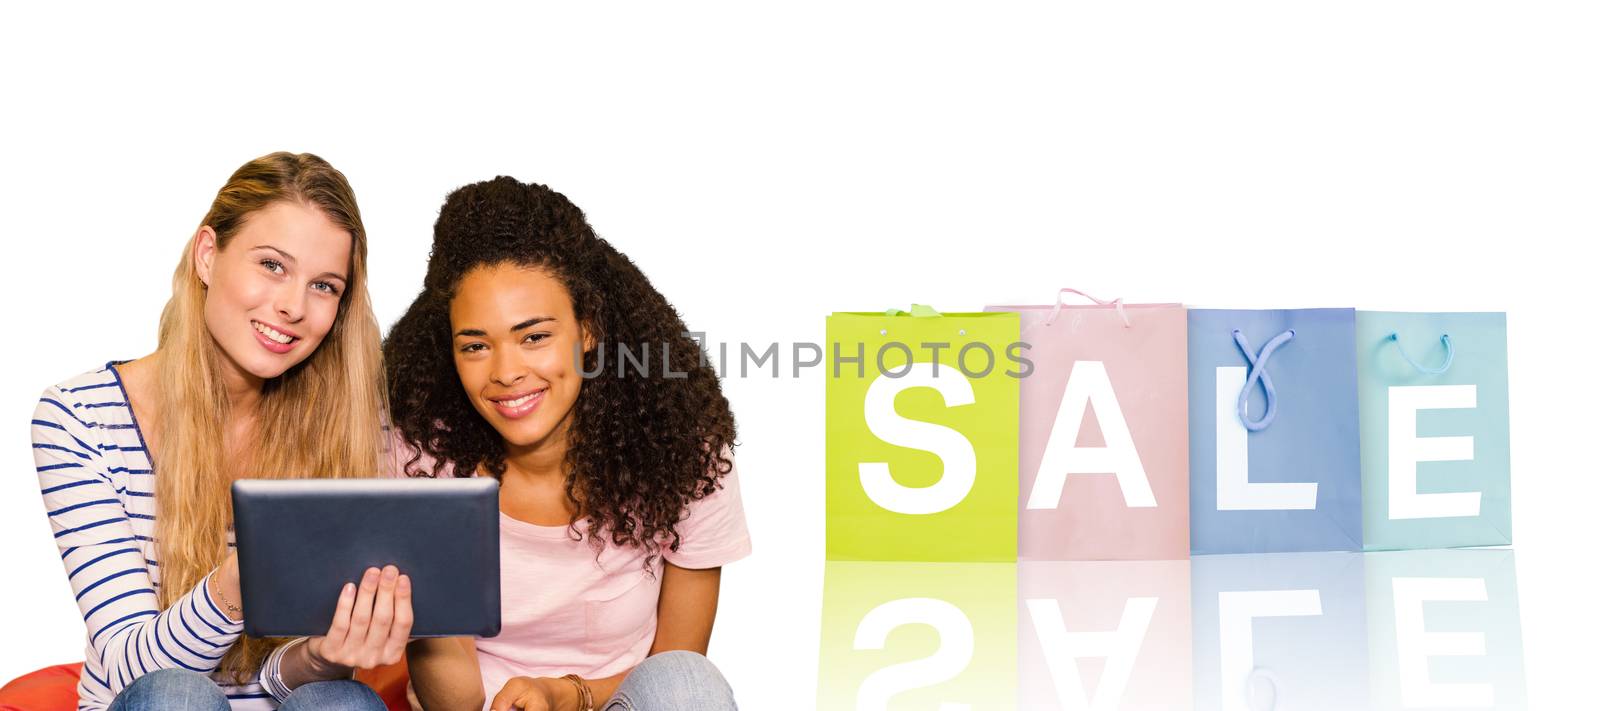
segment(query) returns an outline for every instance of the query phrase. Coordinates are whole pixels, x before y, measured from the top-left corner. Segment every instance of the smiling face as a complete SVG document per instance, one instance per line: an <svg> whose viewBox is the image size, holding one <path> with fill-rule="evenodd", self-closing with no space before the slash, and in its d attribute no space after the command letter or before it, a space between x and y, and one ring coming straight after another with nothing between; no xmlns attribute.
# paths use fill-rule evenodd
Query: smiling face
<svg viewBox="0 0 1600 711"><path fill-rule="evenodd" d="M224 357L225 365L246 381L269 379L281 375L315 351L334 324L342 294L347 287L352 245L352 235L332 222L320 209L295 202L276 202L251 214L225 247L219 249L211 227L202 227L194 251L196 272L207 288L204 310L206 326Z"/></svg>
<svg viewBox="0 0 1600 711"><path fill-rule="evenodd" d="M510 450L563 443L569 415L578 395L582 379L574 356L576 343L587 353L593 344L575 318L572 301L565 286L545 270L508 264L477 267L463 277L449 306L455 366L464 391L475 410L500 434Z"/></svg>

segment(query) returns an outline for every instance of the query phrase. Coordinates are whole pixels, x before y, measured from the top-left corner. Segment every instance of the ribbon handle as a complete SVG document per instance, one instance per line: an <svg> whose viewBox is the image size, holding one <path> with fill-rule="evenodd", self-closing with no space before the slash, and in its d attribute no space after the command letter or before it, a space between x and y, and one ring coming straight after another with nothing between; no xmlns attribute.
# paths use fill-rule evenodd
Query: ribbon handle
<svg viewBox="0 0 1600 711"><path fill-rule="evenodd" d="M1398 332L1391 332L1385 339L1394 342L1398 351L1403 359L1415 369L1424 375L1441 375L1448 371L1453 364L1454 350L1449 334L1442 334L1441 339L1446 351L1443 365L1437 368L1428 368L1421 365L1410 357L1400 343Z"/></svg>
<svg viewBox="0 0 1600 711"><path fill-rule="evenodd" d="M942 315L930 306L921 304L912 304L911 311L906 311L895 308L890 308L885 310L885 316L894 316L908 314L913 317L923 318L932 317L938 317Z"/></svg>
<svg viewBox="0 0 1600 711"><path fill-rule="evenodd" d="M1277 396L1275 387L1265 369L1268 361L1277 349L1291 340L1296 335L1293 328L1279 334L1267 342L1258 355L1253 352L1246 338L1239 329L1234 329L1231 336L1242 351L1249 364L1249 374L1245 383L1239 394L1237 405L1237 415L1248 431L1255 432L1266 429L1275 418L1277 407ZM1250 420L1247 410L1248 396L1258 380L1266 395L1266 408L1260 420Z"/></svg>
<svg viewBox="0 0 1600 711"><path fill-rule="evenodd" d="M1123 307L1123 299L1119 297L1110 301L1105 301L1073 288L1060 288L1058 292L1055 304L1044 324L1048 326L1058 317L1063 306L1063 297L1069 293L1085 297L1099 305L1114 305L1125 327L1132 327Z"/></svg>

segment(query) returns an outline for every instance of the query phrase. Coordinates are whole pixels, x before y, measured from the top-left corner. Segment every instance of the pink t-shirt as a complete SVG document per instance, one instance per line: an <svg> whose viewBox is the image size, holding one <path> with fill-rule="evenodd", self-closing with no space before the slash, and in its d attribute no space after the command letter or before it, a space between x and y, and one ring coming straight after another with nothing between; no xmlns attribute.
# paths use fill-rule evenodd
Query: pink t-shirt
<svg viewBox="0 0 1600 711"><path fill-rule="evenodd" d="M607 545L597 557L587 540L575 540L567 526L540 526L500 514L502 627L499 636L475 641L487 703L515 676L558 677L572 672L586 678L610 677L636 665L647 656L654 639L664 558L677 566L694 569L719 567L749 555L751 548L735 467L720 480L723 487L689 506L687 515L676 525L681 538L678 552L663 549L647 575L642 548ZM431 471L431 462L423 460L424 471Z"/></svg>

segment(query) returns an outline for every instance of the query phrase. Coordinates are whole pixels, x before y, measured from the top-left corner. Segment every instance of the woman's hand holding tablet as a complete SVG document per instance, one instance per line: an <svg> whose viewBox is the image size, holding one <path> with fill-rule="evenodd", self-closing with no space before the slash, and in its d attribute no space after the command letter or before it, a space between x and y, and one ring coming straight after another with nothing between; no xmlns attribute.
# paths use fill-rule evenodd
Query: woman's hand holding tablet
<svg viewBox="0 0 1600 711"><path fill-rule="evenodd" d="M334 616L326 635L310 638L306 644L312 660L320 665L363 669L397 663L401 658L408 642L413 620L410 579L392 564L381 569L367 568L358 585L347 583L340 592Z"/></svg>

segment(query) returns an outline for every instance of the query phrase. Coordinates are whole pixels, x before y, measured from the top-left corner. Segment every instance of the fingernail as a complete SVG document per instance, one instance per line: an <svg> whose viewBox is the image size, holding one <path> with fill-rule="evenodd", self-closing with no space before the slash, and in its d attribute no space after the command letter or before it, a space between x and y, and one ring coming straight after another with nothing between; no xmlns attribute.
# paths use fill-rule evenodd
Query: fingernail
<svg viewBox="0 0 1600 711"><path fill-rule="evenodd" d="M398 576L398 569L393 566L386 566L383 571L383 576L386 581L390 581L395 580Z"/></svg>

